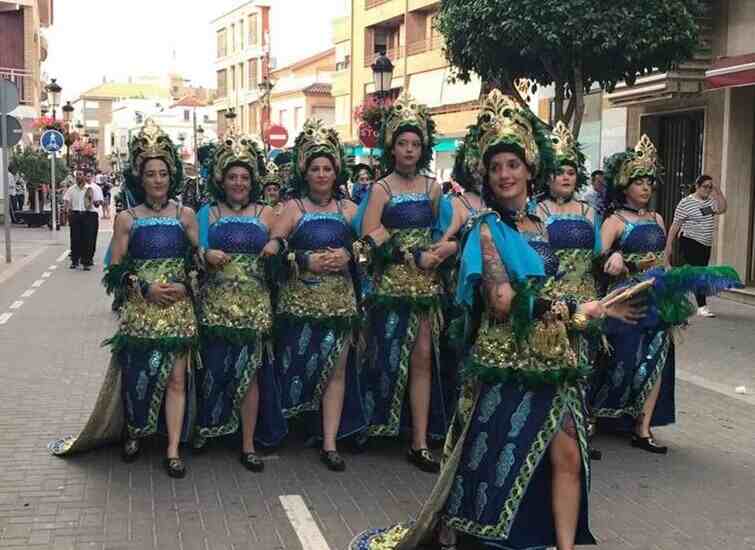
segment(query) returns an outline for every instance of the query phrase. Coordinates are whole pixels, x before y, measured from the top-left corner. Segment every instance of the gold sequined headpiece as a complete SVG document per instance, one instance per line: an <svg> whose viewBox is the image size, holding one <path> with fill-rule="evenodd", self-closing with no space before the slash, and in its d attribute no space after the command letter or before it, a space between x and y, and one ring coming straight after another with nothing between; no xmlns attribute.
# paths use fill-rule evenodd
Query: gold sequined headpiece
<svg viewBox="0 0 755 550"><path fill-rule="evenodd" d="M658 169L657 160L657 152L656 148L648 136L643 134L633 151L624 162L619 171L616 181L616 186L620 189L626 188L635 179L642 177L656 178Z"/></svg>
<svg viewBox="0 0 755 550"><path fill-rule="evenodd" d="M488 150L495 146L503 143L516 146L522 149L527 163L536 177L540 169L540 154L534 133L534 129L526 108L522 106L509 96L505 95L498 89L493 89L483 101L478 118L478 123L480 134L479 142L480 162L484 159Z"/></svg>
<svg viewBox="0 0 755 550"><path fill-rule="evenodd" d="M427 146L430 140L430 136L431 130L429 126L430 116L425 106L418 103L408 94L403 93L393 104L386 117L384 124L384 144L383 149L391 149L397 132L400 128L407 127L415 128L421 133L423 147Z"/></svg>
<svg viewBox="0 0 755 550"><path fill-rule="evenodd" d="M552 132L551 137L556 155L557 159L559 163L570 162L578 166L580 162L578 146L570 130L562 121L558 121Z"/></svg>
<svg viewBox="0 0 755 550"><path fill-rule="evenodd" d="M218 184L222 184L225 173L230 165L242 165L247 167L250 171L253 182L258 182L260 174L259 162L261 157L261 153L256 143L249 137L238 135L233 132L228 132L223 140L218 145L214 152L213 173L213 177Z"/></svg>
<svg viewBox="0 0 755 550"><path fill-rule="evenodd" d="M322 120L318 119L308 119L305 124L302 131L296 139L296 162L301 174L305 173L308 160L316 155L325 154L333 158L336 164L335 171L339 172L341 168L342 156L342 147L337 133L333 128L328 128Z"/></svg>
<svg viewBox="0 0 755 550"><path fill-rule="evenodd" d="M270 185L282 186L282 179L279 170L279 168L274 162L270 161L267 165L267 174L263 177L262 182L262 187L264 188Z"/></svg>
<svg viewBox="0 0 755 550"><path fill-rule="evenodd" d="M132 164L132 173L138 179L141 175L140 173L146 161L152 159L161 159L167 164L171 177L175 177L177 170L177 166L180 161L175 147L170 138L155 122L152 118L148 118L139 133L132 138L129 147L130 156Z"/></svg>

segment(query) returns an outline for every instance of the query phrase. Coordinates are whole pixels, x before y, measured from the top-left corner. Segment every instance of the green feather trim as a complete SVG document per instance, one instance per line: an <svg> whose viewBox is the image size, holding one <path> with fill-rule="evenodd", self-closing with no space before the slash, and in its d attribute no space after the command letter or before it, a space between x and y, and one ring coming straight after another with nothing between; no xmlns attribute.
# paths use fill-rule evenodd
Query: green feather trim
<svg viewBox="0 0 755 550"><path fill-rule="evenodd" d="M462 376L466 379L472 378L488 384L504 383L509 384L515 384L527 388L536 388L548 385L561 385L567 383L574 383L589 377L592 371L589 365L581 364L576 367L567 367L541 370L514 368L493 367L473 361L469 361L462 371Z"/></svg>
<svg viewBox="0 0 755 550"><path fill-rule="evenodd" d="M238 346L255 343L261 338L265 338L270 335L260 333L252 328L240 328L221 326L215 326L201 325L200 332L203 337L207 338L223 340L229 344Z"/></svg>
<svg viewBox="0 0 755 550"><path fill-rule="evenodd" d="M130 348L146 351L153 350L169 353L174 352L184 352L196 349L198 342L197 337L169 337L153 338L139 337L118 333L102 343L103 347L110 347L112 352L116 353L123 349Z"/></svg>
<svg viewBox="0 0 755 550"><path fill-rule="evenodd" d="M123 276L134 271L134 263L129 256L125 256L119 264L112 264L105 268L102 284L106 287L106 294L110 295L123 288L126 286Z"/></svg>
<svg viewBox="0 0 755 550"><path fill-rule="evenodd" d="M539 288L537 283L531 279L524 281L516 281L511 284L516 294L512 301L510 312L510 317L514 339L518 343L524 343L528 338L534 325L534 321L532 318L531 311L534 300L539 294Z"/></svg>

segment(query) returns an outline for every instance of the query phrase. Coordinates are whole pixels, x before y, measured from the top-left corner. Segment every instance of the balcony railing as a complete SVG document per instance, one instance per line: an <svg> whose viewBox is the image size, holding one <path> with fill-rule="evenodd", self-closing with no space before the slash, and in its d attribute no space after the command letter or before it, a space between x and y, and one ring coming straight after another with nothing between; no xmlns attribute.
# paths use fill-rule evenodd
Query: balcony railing
<svg viewBox="0 0 755 550"><path fill-rule="evenodd" d="M390 0L365 0L365 9L367 10L388 2L392 1Z"/></svg>
<svg viewBox="0 0 755 550"><path fill-rule="evenodd" d="M407 49L408 55L414 55L433 50L440 49L443 45L443 38L439 35L436 35L408 44Z"/></svg>
<svg viewBox="0 0 755 550"><path fill-rule="evenodd" d="M33 104L33 84L32 75L30 71L12 68L0 67L0 78L13 82L16 86L18 90L19 102L22 104Z"/></svg>
<svg viewBox="0 0 755 550"><path fill-rule="evenodd" d="M395 62L398 59L403 58L405 51L405 46L402 45L396 48L390 48L385 51L385 54L390 60ZM365 59L364 66L367 67L373 64L379 53L369 53L365 52Z"/></svg>

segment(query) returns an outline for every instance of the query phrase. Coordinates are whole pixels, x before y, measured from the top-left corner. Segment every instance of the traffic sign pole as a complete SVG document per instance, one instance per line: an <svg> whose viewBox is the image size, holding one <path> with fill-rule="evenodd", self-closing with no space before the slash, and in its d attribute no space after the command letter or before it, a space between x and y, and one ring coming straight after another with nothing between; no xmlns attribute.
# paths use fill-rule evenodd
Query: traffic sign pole
<svg viewBox="0 0 755 550"><path fill-rule="evenodd" d="M11 248L11 239L10 200L8 170L8 147L6 131L7 125L7 113L0 113L0 145L2 152L2 170L0 170L0 178L2 178L2 184L4 200L4 226L5 248L5 259L6 263L11 263L12 259Z"/></svg>
<svg viewBox="0 0 755 550"><path fill-rule="evenodd" d="M56 184L56 153L53 151L51 154L51 186L52 198L51 203L52 211L51 216L52 226L52 230L56 232L58 231L57 220L57 207Z"/></svg>

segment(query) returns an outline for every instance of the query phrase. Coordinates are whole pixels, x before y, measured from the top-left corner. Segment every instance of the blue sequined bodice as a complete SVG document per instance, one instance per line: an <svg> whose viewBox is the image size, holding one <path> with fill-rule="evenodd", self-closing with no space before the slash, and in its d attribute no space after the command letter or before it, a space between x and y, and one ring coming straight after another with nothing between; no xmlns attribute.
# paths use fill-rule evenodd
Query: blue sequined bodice
<svg viewBox="0 0 755 550"><path fill-rule="evenodd" d="M546 277L555 277L559 272L560 261L551 244L541 234L526 232L522 232L523 235L529 244L538 254L542 259L544 263L544 269Z"/></svg>
<svg viewBox="0 0 755 550"><path fill-rule="evenodd" d="M434 215L430 198L427 193L403 193L405 194L392 195L383 210L381 221L385 228L390 229L427 228L433 226L434 222Z"/></svg>
<svg viewBox="0 0 755 550"><path fill-rule="evenodd" d="M351 228L342 214L334 212L303 213L289 239L290 247L297 250L319 250L327 248L350 248L353 240L353 234Z"/></svg>
<svg viewBox="0 0 755 550"><path fill-rule="evenodd" d="M175 218L136 218L133 223L129 240L129 254L133 259L144 260L166 258L175 258L184 256L189 245L184 229L179 220Z"/></svg>
<svg viewBox="0 0 755 550"><path fill-rule="evenodd" d="M664 250L666 242L666 236L662 227L657 224L655 220L639 220L632 222L625 221L625 226L620 238L621 251L626 254L654 252L659 252Z"/></svg>
<svg viewBox="0 0 755 550"><path fill-rule="evenodd" d="M210 226L208 236L209 248L220 250L228 253L245 254L259 254L269 240L269 231L267 227L258 217L246 216L229 216L220 219Z"/></svg>
<svg viewBox="0 0 755 550"><path fill-rule="evenodd" d="M579 214L552 214L547 219L546 224L550 246L555 250L574 249L580 249L593 250L595 242L595 229L592 223L586 218Z"/></svg>

